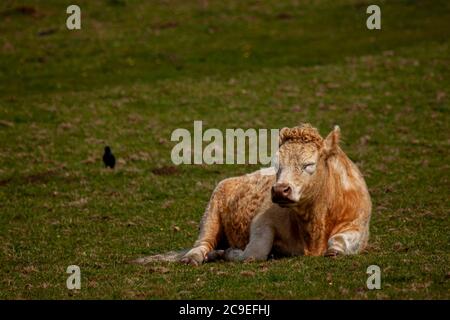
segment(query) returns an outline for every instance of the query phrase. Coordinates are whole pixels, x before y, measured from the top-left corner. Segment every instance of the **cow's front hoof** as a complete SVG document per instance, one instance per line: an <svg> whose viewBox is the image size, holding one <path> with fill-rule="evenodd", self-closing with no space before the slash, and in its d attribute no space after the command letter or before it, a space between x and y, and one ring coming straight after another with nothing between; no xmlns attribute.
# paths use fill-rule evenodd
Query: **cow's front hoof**
<svg viewBox="0 0 450 320"><path fill-rule="evenodd" d="M184 257L179 261L182 263L188 265L194 266L198 266L200 263L194 259L190 257Z"/></svg>
<svg viewBox="0 0 450 320"><path fill-rule="evenodd" d="M202 264L204 260L204 257L202 251L195 248L191 250L182 257L180 261L181 263L194 266L198 266Z"/></svg>
<svg viewBox="0 0 450 320"><path fill-rule="evenodd" d="M335 258L339 256L340 254L341 256L341 252L338 251L334 249L328 249L324 255L326 257Z"/></svg>

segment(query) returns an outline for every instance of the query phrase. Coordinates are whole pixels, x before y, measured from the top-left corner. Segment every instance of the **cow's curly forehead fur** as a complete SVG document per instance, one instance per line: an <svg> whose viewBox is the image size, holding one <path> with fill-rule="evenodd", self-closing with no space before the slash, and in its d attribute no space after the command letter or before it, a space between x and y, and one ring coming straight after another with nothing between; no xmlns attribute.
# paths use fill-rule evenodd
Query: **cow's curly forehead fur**
<svg viewBox="0 0 450 320"><path fill-rule="evenodd" d="M278 155L279 156L278 161L279 165L288 166L298 166L307 162L311 161L315 161L315 156L319 154L319 151L317 147L314 143L297 143L293 141L288 141L280 147Z"/></svg>
<svg viewBox="0 0 450 320"><path fill-rule="evenodd" d="M302 124L296 127L290 128L285 128L281 129L280 134L280 146L288 142L294 142L306 144L307 143L313 143L319 150L323 145L323 139L316 128L313 127L309 124Z"/></svg>

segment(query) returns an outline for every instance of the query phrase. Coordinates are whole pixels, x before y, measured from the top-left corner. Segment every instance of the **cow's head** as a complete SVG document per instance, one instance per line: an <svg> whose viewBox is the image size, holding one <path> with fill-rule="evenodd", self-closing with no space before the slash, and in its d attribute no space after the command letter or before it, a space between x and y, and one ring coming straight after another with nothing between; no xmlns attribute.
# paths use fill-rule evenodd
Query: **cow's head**
<svg viewBox="0 0 450 320"><path fill-rule="evenodd" d="M278 156L277 165L277 178L275 183L272 188L272 201L283 207L292 207L311 200L317 195L325 178L325 169L326 159L337 151L340 134L340 130L337 125L325 140L320 135L317 129L307 124L298 127L290 128L284 128L280 131Z"/></svg>

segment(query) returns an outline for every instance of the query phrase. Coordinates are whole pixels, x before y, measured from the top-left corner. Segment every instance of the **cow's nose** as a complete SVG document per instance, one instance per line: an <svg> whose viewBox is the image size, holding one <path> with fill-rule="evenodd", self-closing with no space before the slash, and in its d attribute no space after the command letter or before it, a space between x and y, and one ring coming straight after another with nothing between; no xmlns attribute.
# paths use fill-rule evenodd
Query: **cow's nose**
<svg viewBox="0 0 450 320"><path fill-rule="evenodd" d="M290 200L290 195L291 197L292 190L289 184L285 183L276 183L272 188L272 199L275 203L276 202L280 200Z"/></svg>

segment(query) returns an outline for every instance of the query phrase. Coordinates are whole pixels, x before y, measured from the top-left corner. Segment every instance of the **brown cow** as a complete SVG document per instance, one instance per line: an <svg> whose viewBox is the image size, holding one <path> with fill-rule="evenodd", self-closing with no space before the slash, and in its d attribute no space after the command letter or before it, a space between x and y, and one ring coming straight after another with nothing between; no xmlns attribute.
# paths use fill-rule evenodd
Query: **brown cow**
<svg viewBox="0 0 450 320"><path fill-rule="evenodd" d="M371 212L371 200L364 179L356 166L339 147L340 130L337 126L324 140L316 129L307 124L298 127L281 129L280 134L280 143L277 170L273 168L265 169L243 176L226 179L219 183L212 195L201 222L199 237L192 249L180 255L161 255L138 259L138 264L156 260L178 260L187 264L196 265L220 257L233 261L256 260L266 260L270 253L289 256L298 255L329 256L358 253L366 246L369 234L369 223ZM229 250L216 250L219 244L226 242Z"/></svg>

